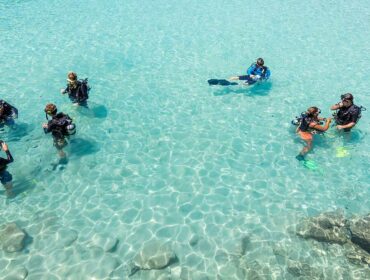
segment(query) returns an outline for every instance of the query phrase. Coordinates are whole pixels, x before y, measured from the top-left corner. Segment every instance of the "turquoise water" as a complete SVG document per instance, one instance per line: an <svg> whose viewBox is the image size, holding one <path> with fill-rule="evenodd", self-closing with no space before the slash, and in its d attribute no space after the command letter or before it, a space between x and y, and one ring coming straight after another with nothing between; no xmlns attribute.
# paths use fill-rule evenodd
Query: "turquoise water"
<svg viewBox="0 0 370 280"><path fill-rule="evenodd" d="M169 279L177 279L178 271L190 271L193 279L237 279L229 265L241 242L247 236L249 240L245 256L250 263L264 273L266 279L295 279L273 252L279 249L288 252L294 260L303 261L322 270L326 279L364 279L365 270L348 262L340 245L326 246L298 238L294 232L295 225L304 217L340 209L348 216L366 214L370 207L370 166L369 113L364 111L362 118L349 137L330 131L324 136L316 136L314 149L307 157L318 167L312 171L294 159L303 146L290 123L292 118L312 105L320 106L323 116L330 116L329 107L338 101L341 93L353 92L356 104L370 108L368 89L370 25L370 6L368 1L253 1L160 1L47 1L0 1L0 97L17 106L20 112L17 129L1 131L1 138L7 141L15 159L8 169L13 175L16 197L10 201L0 191L0 224L15 222L30 235L23 252L10 254L0 251L0 266L10 271L28 270L28 279L128 279L128 264L148 241L170 242L180 262L165 272ZM45 120L43 109L48 102L55 102L60 109L74 118L79 131L66 150L70 159L66 166L56 166L57 156L50 136L43 133L41 125ZM248 88L239 87L225 88L209 87L206 80L241 74L260 55L273 72L270 82ZM91 85L90 109L76 108L59 91L64 85L68 70L76 71L80 78L88 77ZM142 270L129 278L136 279L159 279L158 275ZM344 145L348 153L339 153Z"/></svg>

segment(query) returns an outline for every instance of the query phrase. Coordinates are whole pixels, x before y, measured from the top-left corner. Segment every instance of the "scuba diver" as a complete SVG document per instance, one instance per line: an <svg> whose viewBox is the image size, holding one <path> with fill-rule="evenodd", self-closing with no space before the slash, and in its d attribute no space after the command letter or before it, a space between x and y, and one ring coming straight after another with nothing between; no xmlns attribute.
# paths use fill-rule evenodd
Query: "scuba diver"
<svg viewBox="0 0 370 280"><path fill-rule="evenodd" d="M299 155L298 154L296 158L299 160L304 160L304 156L312 149L313 135L319 132L324 132L328 129L330 124L332 120L331 118L322 118L318 115L322 112L316 107L309 107L306 112L302 113L301 117L297 119L298 121L295 125L298 125L296 132L300 135L301 139L305 141L306 145L301 151ZM320 124L320 121L325 121L324 125Z"/></svg>
<svg viewBox="0 0 370 280"><path fill-rule="evenodd" d="M69 72L67 76L67 81L68 83L66 88L65 89L61 89L61 93L63 94L68 93L68 95L70 99L74 105L83 106L87 106L87 100L89 97L90 86L88 84L88 79L78 80L77 78L77 74L73 72Z"/></svg>
<svg viewBox="0 0 370 280"><path fill-rule="evenodd" d="M336 123L337 124L336 128L347 132L351 130L356 124L361 117L361 111L366 109L360 106L355 105L353 102L354 97L351 93L348 93L341 95L341 100L342 101L330 107L331 110L337 110L333 115Z"/></svg>
<svg viewBox="0 0 370 280"><path fill-rule="evenodd" d="M247 70L247 75L239 76L235 76L228 79L233 80L241 80L245 81L245 84L250 85L251 85L259 81L267 80L270 77L271 73L268 67L264 65L264 61L262 58L258 58L256 62L251 65Z"/></svg>
<svg viewBox="0 0 370 280"><path fill-rule="evenodd" d="M46 114L46 118L49 122L42 125L45 133L52 133L53 138L54 142L54 146L55 146L61 159L65 159L66 155L63 150L63 149L68 143L66 139L71 135L75 134L76 130L75 124L73 124L72 120L68 115L61 112L57 114L57 109L56 105L50 103L46 105L44 110ZM48 116L51 116L51 120L48 119Z"/></svg>
<svg viewBox="0 0 370 280"><path fill-rule="evenodd" d="M0 125L2 124L9 125L13 125L14 123L14 118L15 120L18 116L18 110L13 106L3 100L0 100Z"/></svg>
<svg viewBox="0 0 370 280"><path fill-rule="evenodd" d="M0 157L0 180L6 191L7 197L11 197L12 195L12 190L13 186L12 181L12 175L6 170L8 164L14 161L14 160L8 148L7 144L3 141L0 140L0 145L1 145L0 149L2 148L6 154L7 155L7 159Z"/></svg>
<svg viewBox="0 0 370 280"><path fill-rule="evenodd" d="M250 67L247 70L247 75L237 76L230 77L229 80L233 81L238 80L245 81L242 85L251 85L257 83L255 82L263 81L269 79L271 72L267 66L264 66L264 61L262 58L258 58L256 62L257 63L252 63ZM229 81L224 79L212 79L208 80L209 85L220 85L225 86L234 85L238 85L238 83Z"/></svg>

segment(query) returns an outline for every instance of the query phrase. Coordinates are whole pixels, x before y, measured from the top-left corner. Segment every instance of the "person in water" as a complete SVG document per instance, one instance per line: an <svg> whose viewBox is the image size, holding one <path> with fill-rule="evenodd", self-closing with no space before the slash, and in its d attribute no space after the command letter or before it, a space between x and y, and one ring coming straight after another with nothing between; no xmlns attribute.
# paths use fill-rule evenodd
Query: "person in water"
<svg viewBox="0 0 370 280"><path fill-rule="evenodd" d="M12 181L12 175L6 170L8 164L14 161L14 160L8 148L7 144L3 141L0 140L0 144L2 149L3 149L7 156L7 158L4 158L0 157L0 180L6 191L7 196L10 197L12 196L12 190L13 186Z"/></svg>
<svg viewBox="0 0 370 280"><path fill-rule="evenodd" d="M67 75L67 81L68 83L66 88L65 89L61 89L61 93L64 94L68 93L68 95L70 99L74 105L87 106L87 101L90 88L87 82L87 79L82 80L78 80L77 78L77 74L74 72L69 72Z"/></svg>
<svg viewBox="0 0 370 280"><path fill-rule="evenodd" d="M54 145L58 151L60 158L66 158L66 154L64 153L63 149L68 143L66 139L70 135L75 134L75 126L72 122L72 119L68 115L61 112L57 114L57 109L56 105L50 103L46 105L45 110L46 116L48 123L44 123L42 126L46 134L51 132L54 141ZM51 120L48 119L48 116L50 116Z"/></svg>
<svg viewBox="0 0 370 280"><path fill-rule="evenodd" d="M309 107L306 112L302 114L296 132L300 135L301 139L305 141L306 145L301 151L297 158L299 160L304 160L304 156L312 149L313 139L313 134L316 134L318 132L324 132L328 129L330 124L332 120L331 118L327 118L327 119L319 117L319 114L322 112L316 107ZM325 123L324 125L320 125L320 121L324 121Z"/></svg>
<svg viewBox="0 0 370 280"><path fill-rule="evenodd" d="M15 124L14 123L14 118L15 120L18 116L18 110L13 106L3 100L0 100L0 124L11 125Z"/></svg>
<svg viewBox="0 0 370 280"><path fill-rule="evenodd" d="M271 74L271 73L268 67L264 65L264 61L262 58L258 58L256 62L251 65L247 70L247 75L237 76L230 77L229 80L240 80L245 81L246 84L251 85L259 81L268 80Z"/></svg>
<svg viewBox="0 0 370 280"><path fill-rule="evenodd" d="M354 127L360 118L361 116L361 107L356 106L353 102L354 97L351 93L348 93L341 95L341 102L338 103L330 107L331 110L336 110L336 113L334 113L334 118L336 123L336 127L338 130L349 131Z"/></svg>

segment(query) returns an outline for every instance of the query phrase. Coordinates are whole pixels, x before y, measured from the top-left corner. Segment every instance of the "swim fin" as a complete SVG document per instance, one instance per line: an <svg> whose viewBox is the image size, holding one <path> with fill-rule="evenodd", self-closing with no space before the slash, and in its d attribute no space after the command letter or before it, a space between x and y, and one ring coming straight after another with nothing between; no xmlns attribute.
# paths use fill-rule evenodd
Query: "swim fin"
<svg viewBox="0 0 370 280"><path fill-rule="evenodd" d="M222 79L209 79L208 81L209 85L219 85L223 86L238 85L238 83L234 82L229 82L228 80Z"/></svg>

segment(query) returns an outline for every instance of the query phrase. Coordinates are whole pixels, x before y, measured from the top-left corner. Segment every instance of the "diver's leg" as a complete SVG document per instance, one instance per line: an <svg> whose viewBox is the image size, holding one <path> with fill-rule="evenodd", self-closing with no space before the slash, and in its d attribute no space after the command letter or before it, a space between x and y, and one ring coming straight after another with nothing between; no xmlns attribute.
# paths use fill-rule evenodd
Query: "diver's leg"
<svg viewBox="0 0 370 280"><path fill-rule="evenodd" d="M1 182L5 188L7 197L12 197L13 195L12 188L13 190L12 175L7 171L5 170L0 174Z"/></svg>
<svg viewBox="0 0 370 280"><path fill-rule="evenodd" d="M13 188L13 184L11 180L9 183L8 181L5 185L4 183L4 189L5 187L7 197L12 197L13 195L13 191L12 193Z"/></svg>
<svg viewBox="0 0 370 280"><path fill-rule="evenodd" d="M67 144L66 140L64 139L66 138L55 138L54 141L54 145L56 148L58 152L59 157L62 159L66 158L66 154L63 150L63 149Z"/></svg>
<svg viewBox="0 0 370 280"><path fill-rule="evenodd" d="M250 76L248 75L244 75L240 76L233 76L228 79L230 80L249 80L250 78Z"/></svg>
<svg viewBox="0 0 370 280"><path fill-rule="evenodd" d="M304 146L302 150L300 152L296 157L296 159L300 161L305 160L304 156L312 149L312 140L309 140L303 139L305 142L306 146Z"/></svg>
<svg viewBox="0 0 370 280"><path fill-rule="evenodd" d="M303 150L299 153L303 156L309 152L312 148L312 140L305 140L306 144L306 146L302 149Z"/></svg>

